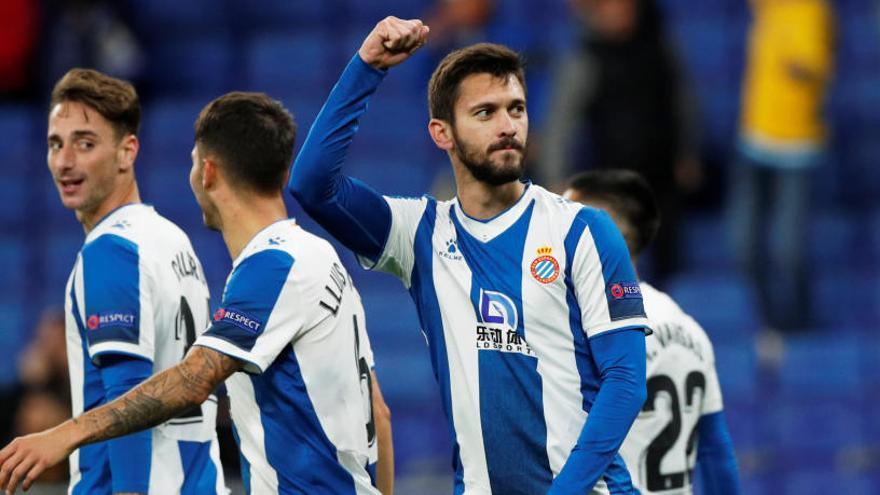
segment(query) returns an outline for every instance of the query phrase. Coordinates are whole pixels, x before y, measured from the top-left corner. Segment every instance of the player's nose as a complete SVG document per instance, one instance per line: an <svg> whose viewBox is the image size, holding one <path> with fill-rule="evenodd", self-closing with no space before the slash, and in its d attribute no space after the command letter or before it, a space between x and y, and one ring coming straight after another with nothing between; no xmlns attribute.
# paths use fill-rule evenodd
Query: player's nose
<svg viewBox="0 0 880 495"><path fill-rule="evenodd" d="M74 168L76 164L76 155L71 147L68 146L63 148L49 158L50 167L60 172Z"/></svg>
<svg viewBox="0 0 880 495"><path fill-rule="evenodd" d="M505 112L498 112L499 117L498 130L498 135L501 137L514 137L517 133L517 129L516 124L511 116Z"/></svg>

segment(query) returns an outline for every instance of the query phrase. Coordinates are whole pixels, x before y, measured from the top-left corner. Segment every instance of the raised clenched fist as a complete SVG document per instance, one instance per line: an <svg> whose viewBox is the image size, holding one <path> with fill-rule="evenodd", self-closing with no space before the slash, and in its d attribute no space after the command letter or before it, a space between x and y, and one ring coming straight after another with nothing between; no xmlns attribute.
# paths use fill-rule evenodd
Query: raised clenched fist
<svg viewBox="0 0 880 495"><path fill-rule="evenodd" d="M379 22L366 38L359 50L360 57L368 64L378 69L386 69L401 63L426 42L429 28L417 19L405 20L390 16Z"/></svg>

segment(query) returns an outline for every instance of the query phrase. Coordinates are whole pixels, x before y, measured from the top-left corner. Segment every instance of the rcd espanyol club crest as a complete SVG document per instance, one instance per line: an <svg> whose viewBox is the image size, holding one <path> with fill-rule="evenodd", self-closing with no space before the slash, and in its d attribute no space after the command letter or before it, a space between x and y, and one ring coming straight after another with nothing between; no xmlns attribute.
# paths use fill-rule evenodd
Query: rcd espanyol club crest
<svg viewBox="0 0 880 495"><path fill-rule="evenodd" d="M530 268L532 276L539 282L543 284L548 284L553 282L558 276L560 272L559 262L552 256L552 248L548 246L542 246L537 251L537 256L533 261Z"/></svg>

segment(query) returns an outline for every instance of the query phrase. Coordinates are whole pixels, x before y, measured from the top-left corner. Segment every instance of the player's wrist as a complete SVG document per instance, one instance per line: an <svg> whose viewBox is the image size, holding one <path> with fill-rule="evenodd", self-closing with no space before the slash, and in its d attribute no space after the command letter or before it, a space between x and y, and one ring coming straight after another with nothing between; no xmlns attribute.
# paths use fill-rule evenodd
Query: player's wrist
<svg viewBox="0 0 880 495"><path fill-rule="evenodd" d="M375 54L371 53L370 49L364 46L359 49L358 54L359 58L367 65L377 70L386 71L389 67L389 66L381 62L381 58Z"/></svg>
<svg viewBox="0 0 880 495"><path fill-rule="evenodd" d="M83 426L83 422L75 418L66 421L50 430L53 437L68 453L72 452L88 442L88 434Z"/></svg>

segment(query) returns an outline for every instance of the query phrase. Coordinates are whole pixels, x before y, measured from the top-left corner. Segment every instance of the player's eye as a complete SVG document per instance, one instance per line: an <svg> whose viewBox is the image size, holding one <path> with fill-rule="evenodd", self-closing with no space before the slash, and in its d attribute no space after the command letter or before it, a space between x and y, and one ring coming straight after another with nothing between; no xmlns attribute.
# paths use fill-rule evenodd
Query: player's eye
<svg viewBox="0 0 880 495"><path fill-rule="evenodd" d="M520 116L524 114L526 110L524 105L520 104L513 106L510 111L511 114L515 116Z"/></svg>
<svg viewBox="0 0 880 495"><path fill-rule="evenodd" d="M482 119L488 118L491 114L492 113L491 109L487 108L483 108L483 109L478 110L475 114L476 117Z"/></svg>
<svg viewBox="0 0 880 495"><path fill-rule="evenodd" d="M94 148L95 144L92 142L88 140L79 140L76 144L77 148L82 151L88 151Z"/></svg>
<svg viewBox="0 0 880 495"><path fill-rule="evenodd" d="M49 151L57 151L61 149L61 143L58 141L52 141L48 142L48 147Z"/></svg>

